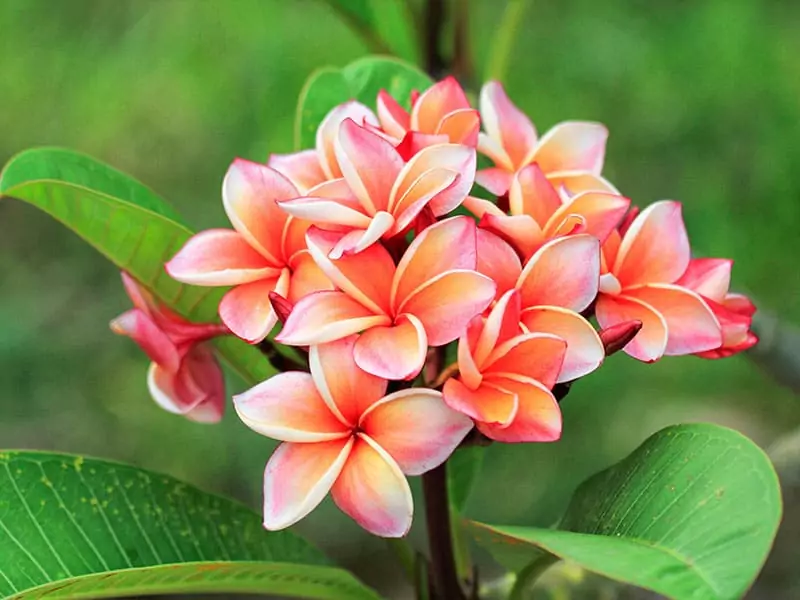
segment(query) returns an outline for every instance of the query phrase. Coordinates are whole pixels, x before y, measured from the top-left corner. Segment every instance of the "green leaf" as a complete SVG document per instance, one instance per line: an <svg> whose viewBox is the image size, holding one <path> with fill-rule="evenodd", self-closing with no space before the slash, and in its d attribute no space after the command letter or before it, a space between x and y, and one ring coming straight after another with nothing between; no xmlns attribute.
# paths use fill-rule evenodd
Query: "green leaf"
<svg viewBox="0 0 800 600"><path fill-rule="evenodd" d="M458 448L448 461L447 466L448 484L448 494L452 506L459 511L463 510L466 504L473 486L480 472L485 454L483 447L476 445Z"/></svg>
<svg viewBox="0 0 800 600"><path fill-rule="evenodd" d="M35 206L70 228L118 267L129 272L167 305L189 319L208 322L217 320L217 307L224 289L189 286L171 279L162 267L192 234L174 210L146 186L111 167L82 154L63 149L41 148L24 151L12 158L0 174L0 195L20 200ZM276 372L259 350L231 337L217 341L217 347L224 358L250 383L259 382Z"/></svg>
<svg viewBox="0 0 800 600"><path fill-rule="evenodd" d="M668 427L650 437L626 459L586 481L578 488L558 530L523 527L495 527L472 523L470 529L502 561L515 567L534 561L528 569L532 572L556 556L604 576L652 590L671 598L707 600L739 598L751 584L767 556L781 517L780 487L770 461L756 445L737 432L716 425L694 424Z"/></svg>
<svg viewBox="0 0 800 600"><path fill-rule="evenodd" d="M316 71L307 81L300 95L296 121L296 144L299 150L314 147L317 128L329 111L338 105L349 100L356 100L374 109L378 92L383 88L408 109L411 90L423 90L433 84L429 77L410 64L394 59L383 57L368 57L356 61L342 69L326 68Z"/></svg>
<svg viewBox="0 0 800 600"><path fill-rule="evenodd" d="M376 598L375 594L344 571L327 566L327 560L315 547L289 531L267 532L262 528L259 516L238 503L206 493L173 478L118 463L60 454L32 452L0 452L0 596L20 598L47 596L78 598L94 598L174 592L257 592L325 598Z"/></svg>

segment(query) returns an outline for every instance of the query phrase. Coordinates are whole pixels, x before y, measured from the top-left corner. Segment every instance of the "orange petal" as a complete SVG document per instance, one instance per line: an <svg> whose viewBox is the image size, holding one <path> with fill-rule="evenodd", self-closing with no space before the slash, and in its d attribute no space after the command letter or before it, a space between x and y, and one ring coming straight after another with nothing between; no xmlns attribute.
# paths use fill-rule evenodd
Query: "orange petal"
<svg viewBox="0 0 800 600"><path fill-rule="evenodd" d="M386 249L377 243L356 254L347 255L333 261L330 256L342 235L312 227L307 234L307 241L309 253L320 268L337 287L366 307L370 308L375 314L388 314L390 310L389 298L395 269L394 262Z"/></svg>
<svg viewBox="0 0 800 600"><path fill-rule="evenodd" d="M377 101L377 114L382 129L391 136L398 139L402 139L410 128L410 116L390 94L383 89L378 92Z"/></svg>
<svg viewBox="0 0 800 600"><path fill-rule="evenodd" d="M263 435L280 441L309 443L334 440L350 436L350 428L334 415L318 391L311 374L299 372L285 372L278 374L233 398L235 408L240 418L249 428Z"/></svg>
<svg viewBox="0 0 800 600"><path fill-rule="evenodd" d="M477 389L482 380L482 375L472 355L473 349L477 342L471 344L470 333L474 335L474 331L481 331L483 327L483 318L479 316L474 318L464 333L460 336L457 349L457 357L460 377L464 384L471 389ZM477 324L477 328L473 326Z"/></svg>
<svg viewBox="0 0 800 600"><path fill-rule="evenodd" d="M525 162L537 162L545 173L560 171L588 171L597 175L601 172L604 160L606 142L608 135L608 130L600 123L569 121L558 124L548 131L541 139L536 148Z"/></svg>
<svg viewBox="0 0 800 600"><path fill-rule="evenodd" d="M566 341L551 334L537 332L519 335L498 346L488 358L482 368L485 380L510 374L522 376L537 380L548 388L552 387L557 380L563 364L566 351Z"/></svg>
<svg viewBox="0 0 800 600"><path fill-rule="evenodd" d="M350 119L357 124L366 124L378 125L375 115L368 107L356 101L349 101L332 109L318 127L316 135L316 148L320 161L322 169L328 179L342 178L342 173L335 154L335 143L338 136L341 123L346 119Z"/></svg>
<svg viewBox="0 0 800 600"><path fill-rule="evenodd" d="M293 304L297 303L302 298L316 291L333 290L333 284L324 272L316 264L308 251L306 250L295 254L291 266L292 271L287 299Z"/></svg>
<svg viewBox="0 0 800 600"><path fill-rule="evenodd" d="M668 331L668 337L665 355L683 355L715 349L722 345L722 336L720 324L709 307L697 293L678 286L653 284L624 291L626 296L637 299L651 306L662 315L666 322Z"/></svg>
<svg viewBox="0 0 800 600"><path fill-rule="evenodd" d="M389 454L366 435L360 433L346 463L332 489L332 495L337 506L370 533L383 537L402 537L408 533L411 525L413 513L413 501L410 488L406 479L399 467Z"/></svg>
<svg viewBox="0 0 800 600"><path fill-rule="evenodd" d="M570 215L578 215L584 219L585 227L582 232L598 238L602 244L620 222L628 209L630 200L621 196L602 192L585 192L577 195L569 202L554 213L546 229L546 235L550 236L550 228Z"/></svg>
<svg viewBox="0 0 800 600"><path fill-rule="evenodd" d="M624 351L632 357L645 362L653 362L661 358L666 348L668 335L667 325L663 316L650 305L637 299L623 296L609 296L602 293L598 298L595 309L596 318L603 329L628 321L637 320L642 322L642 328L631 341L625 346Z"/></svg>
<svg viewBox="0 0 800 600"><path fill-rule="evenodd" d="M552 334L566 341L567 345L563 364L557 382L570 381L588 374L598 368L603 361L605 354L604 346L598 334L589 322L578 314L569 310L553 307L535 307L522 312L521 321L530 332L539 332Z"/></svg>
<svg viewBox="0 0 800 600"><path fill-rule="evenodd" d="M554 213L562 207L562 202L556 190L536 163L525 167L516 173L512 181L509 191L509 207L512 215L527 215L533 218L542 230Z"/></svg>
<svg viewBox="0 0 800 600"><path fill-rule="evenodd" d="M396 319L395 324L372 327L361 335L355 345L354 358L359 367L371 374L391 380L407 380L416 376L421 370L425 361L428 343L425 330L419 320L414 315L402 315Z"/></svg>
<svg viewBox="0 0 800 600"><path fill-rule="evenodd" d="M479 221L479 228L495 233L510 244L524 257L529 257L542 245L544 238L542 230L533 218L528 215L506 216L508 215L498 216L487 214Z"/></svg>
<svg viewBox="0 0 800 600"><path fill-rule="evenodd" d="M515 418L506 428L478 422L476 427L486 436L497 441L510 443L529 442L546 442L555 441L560 438L562 426L562 419L560 409L557 402L550 391L536 380L523 378L504 378L496 382L509 392L516 394L518 399L518 410Z"/></svg>
<svg viewBox="0 0 800 600"><path fill-rule="evenodd" d="M414 104L411 115L411 128L424 133L439 133L438 128L442 120L448 115L460 109L470 109L469 101L457 80L453 77L449 76L428 88L418 99ZM455 143L460 143L453 139Z"/></svg>
<svg viewBox="0 0 800 600"><path fill-rule="evenodd" d="M264 475L264 527L268 530L280 530L292 525L310 513L323 500L339 476L352 450L355 438L349 437L342 440L314 443L283 443L275 451L267 464Z"/></svg>
<svg viewBox="0 0 800 600"><path fill-rule="evenodd" d="M319 224L339 225L364 229L369 226L372 217L364 213L360 206L355 208L350 206L345 202L338 202L337 200L317 197L304 197L280 202L280 208L294 217Z"/></svg>
<svg viewBox="0 0 800 600"><path fill-rule="evenodd" d="M448 458L473 426L471 420L448 408L443 401L441 392L428 389L413 388L396 392L385 397L371 407L363 416L359 427L394 459L406 475L418 475L438 466Z"/></svg>
<svg viewBox="0 0 800 600"><path fill-rule="evenodd" d="M493 233L479 228L477 232L477 271L493 279L497 285L496 297L498 297L515 286L522 269L519 257L512 247L505 241Z"/></svg>
<svg viewBox="0 0 800 600"><path fill-rule="evenodd" d="M478 111L473 109L461 109L452 112L445 116L441 121L437 129L437 133L447 135L450 142L471 147L476 147L480 128L480 117Z"/></svg>
<svg viewBox="0 0 800 600"><path fill-rule="evenodd" d="M476 226L474 220L464 215L446 219L428 227L417 236L405 252L397 267L391 292L391 304L396 307L403 303L407 296L435 277L447 271L458 269L474 269L476 265Z"/></svg>
<svg viewBox="0 0 800 600"><path fill-rule="evenodd" d="M370 247L383 237L388 237L390 233L394 228L395 220L391 214L383 211L378 211L371 220L366 230L357 229L349 232L341 237L329 254L329 258L334 259L340 259L342 256L359 253Z"/></svg>
<svg viewBox="0 0 800 600"><path fill-rule="evenodd" d="M388 317L376 314L340 291L319 291L304 297L296 304L279 335L275 339L280 343L297 346L305 346L333 341L372 327L385 325L390 322Z"/></svg>
<svg viewBox="0 0 800 600"><path fill-rule="evenodd" d="M443 389L444 400L450 408L463 414L476 421L503 427L507 426L515 419L518 408L518 399L516 394L503 389L490 382L484 382L473 391L456 378L447 379Z"/></svg>
<svg viewBox="0 0 800 600"><path fill-rule="evenodd" d="M547 177L556 190L564 189L571 195L575 195L582 192L592 191L606 192L620 196L620 192L608 181L599 175L586 171L558 171L547 173Z"/></svg>
<svg viewBox="0 0 800 600"><path fill-rule="evenodd" d="M486 319L474 350L473 354L475 362L478 366L483 365L496 346L522 333L520 326L520 300L518 292L512 289L505 293L498 300Z"/></svg>
<svg viewBox="0 0 800 600"><path fill-rule="evenodd" d="M537 134L533 124L528 117L511 102L500 83L495 81L485 83L480 93L480 111L484 129L490 137L497 141L502 146L510 161L509 167L519 167L531 161L524 161L535 146L537 139Z"/></svg>
<svg viewBox="0 0 800 600"><path fill-rule="evenodd" d="M354 361L354 350L357 336L349 336L340 340L325 344L311 346L309 353L310 370L316 386L329 409L350 427L356 426L362 413L385 395L387 384L386 380L379 378L364 371Z"/></svg>
<svg viewBox="0 0 800 600"><path fill-rule="evenodd" d="M288 154L271 154L267 166L279 172L291 181L300 193L304 194L311 188L326 180L327 178L321 167L316 149L312 149Z"/></svg>
<svg viewBox="0 0 800 600"><path fill-rule="evenodd" d="M523 308L541 305L555 306L581 312L594 300L598 292L600 272L600 250L598 240L592 236L582 234L554 239L541 247L526 263L518 280L516 287L520 290Z"/></svg>
<svg viewBox="0 0 800 600"><path fill-rule="evenodd" d="M282 243L281 241L283 254L290 266L293 264L297 254L306 250L305 234L312 223L289 216L283 230Z"/></svg>
<svg viewBox="0 0 800 600"><path fill-rule="evenodd" d="M266 166L241 159L236 159L229 168L223 183L223 205L227 215L233 226L250 245L276 266L284 265L289 257L282 254L282 238L287 216L278 205L278 201L291 199L297 196L298 192L292 183L277 171Z"/></svg>
<svg viewBox="0 0 800 600"><path fill-rule="evenodd" d="M730 286L732 261L727 259L703 258L699 259L691 259L687 270L675 284L692 290L705 297L718 302L723 302Z"/></svg>
<svg viewBox="0 0 800 600"><path fill-rule="evenodd" d="M494 202L472 196L467 196L462 205L475 216L480 219L487 214L495 216L506 216L506 213L497 206Z"/></svg>
<svg viewBox="0 0 800 600"><path fill-rule="evenodd" d="M392 229L393 234L397 234L406 230L412 222L437 194L451 186L459 176L456 172L440 168L434 168L421 174L397 201L393 208L394 213L398 218Z"/></svg>
<svg viewBox="0 0 800 600"><path fill-rule="evenodd" d="M224 295L219 306L219 313L223 322L234 334L250 343L256 343L262 341L270 332L277 322L277 317L269 299L269 293L274 291L284 297L288 293L291 274L288 269L283 269L279 278L266 279L236 286Z"/></svg>
<svg viewBox="0 0 800 600"><path fill-rule="evenodd" d="M495 297L496 285L491 279L475 271L465 270L454 270L439 275L410 294L398 308L398 312L414 315L420 320L427 334L428 343L433 346L440 346L457 339L465 329L470 320L487 308Z"/></svg>
<svg viewBox="0 0 800 600"><path fill-rule="evenodd" d="M477 171L475 178L476 183L490 192L498 196L502 196L509 191L513 177L513 171L507 170L503 168L486 168ZM482 149L479 141L479 147L484 155L486 151ZM482 133L478 140L482 139Z"/></svg>
<svg viewBox="0 0 800 600"><path fill-rule="evenodd" d="M390 193L404 165L404 161L391 144L380 136L358 125L350 119L345 119L341 124L335 145L336 157L345 180L368 214L372 215L379 211L388 211Z"/></svg>
<svg viewBox="0 0 800 600"><path fill-rule="evenodd" d="M612 270L624 288L633 285L651 283L673 283L688 269L690 258L690 248L687 234L681 213L681 204L670 201L660 201L649 206L637 216L623 238Z"/></svg>
<svg viewBox="0 0 800 600"><path fill-rule="evenodd" d="M165 266L169 275L180 282L194 285L215 286L236 285L279 276L280 267L270 262L250 246L246 240L236 231L222 229L211 229L194 235Z"/></svg>

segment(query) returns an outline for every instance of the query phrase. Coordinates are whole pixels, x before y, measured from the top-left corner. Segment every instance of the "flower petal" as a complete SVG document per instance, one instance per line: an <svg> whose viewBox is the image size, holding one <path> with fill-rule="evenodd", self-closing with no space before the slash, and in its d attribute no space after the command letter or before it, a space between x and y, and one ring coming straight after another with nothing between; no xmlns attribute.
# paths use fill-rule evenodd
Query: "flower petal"
<svg viewBox="0 0 800 600"><path fill-rule="evenodd" d="M412 222L437 194L451 186L459 177L458 173L445 169L435 168L424 172L406 190L393 207L393 211L398 220L392 230L393 234L398 234L406 230Z"/></svg>
<svg viewBox="0 0 800 600"><path fill-rule="evenodd" d="M480 229L487 230L494 233L510 244L524 257L530 257L542 244L544 240L544 235L540 227L530 215L522 215L510 216L506 215L498 216L487 214L479 222Z"/></svg>
<svg viewBox="0 0 800 600"><path fill-rule="evenodd" d="M223 371L213 351L205 345L195 345L184 359L175 381L179 397L187 397L185 417L190 420L200 423L216 423L221 420L225 409L226 397Z"/></svg>
<svg viewBox="0 0 800 600"><path fill-rule="evenodd" d="M283 529L292 525L307 515L320 504L338 478L352 451L355 438L349 437L341 440L315 443L283 443L276 449L266 466L264 477L264 528L273 531Z"/></svg>
<svg viewBox="0 0 800 600"><path fill-rule="evenodd" d="M537 380L548 388L552 387L557 380L563 365L566 349L566 341L552 334L535 332L524 334L515 337L498 346L487 359L481 369L484 375L485 380L490 377L494 378L510 374L522 376Z"/></svg>
<svg viewBox="0 0 800 600"><path fill-rule="evenodd" d="M333 290L333 285L330 280L315 262L308 251L305 250L294 255L291 265L291 277L287 299L293 304L297 303L302 298L314 292L326 290Z"/></svg>
<svg viewBox="0 0 800 600"><path fill-rule="evenodd" d="M513 177L513 172L502 168L492 168L479 169L476 173L475 180L476 183L494 195L501 196L509 192ZM483 154L487 154L486 150L480 146L480 140L484 139L482 133L479 137L479 148Z"/></svg>
<svg viewBox="0 0 800 600"><path fill-rule="evenodd" d="M250 428L260 434L280 441L309 443L339 439L350 435L350 428L334 415L317 389L314 378L310 374L301 372L284 372L278 374L233 398L235 409L241 420Z"/></svg>
<svg viewBox="0 0 800 600"><path fill-rule="evenodd" d="M667 284L657 285L653 284L624 291L625 296L634 298L646 303L660 313L667 323L668 337L665 354L674 356L706 351L718 348L722 343L721 325L709 307L698 294L684 288Z"/></svg>
<svg viewBox="0 0 800 600"><path fill-rule="evenodd" d="M321 167L317 151L313 149L287 154L272 154L268 161L267 166L277 171L290 180L300 193L304 194L311 188L326 180L327 178Z"/></svg>
<svg viewBox="0 0 800 600"><path fill-rule="evenodd" d="M538 164L533 164L525 167L516 173L512 181L509 191L509 207L512 215L528 215L535 220L539 228L543 229L555 212L562 208L562 202L557 191L545 175Z"/></svg>
<svg viewBox="0 0 800 600"><path fill-rule="evenodd" d="M583 218L585 222L585 227L582 232L598 238L602 244L610 234L619 224L629 207L631 200L618 195L602 192L584 192L577 195L553 214L544 235L552 236L551 229L570 215L577 215Z"/></svg>
<svg viewBox="0 0 800 600"><path fill-rule="evenodd" d="M514 287L522 269L521 263L518 255L508 243L492 232L479 228L477 232L477 271L493 279L497 285L496 298Z"/></svg>
<svg viewBox="0 0 800 600"><path fill-rule="evenodd" d="M453 76L449 76L430 87L422 93L413 106L411 116L411 128L425 133L439 133L438 128L442 120L448 115L460 109L470 109L469 101L457 80Z"/></svg>
<svg viewBox="0 0 800 600"><path fill-rule="evenodd" d="M335 145L336 156L343 175L349 186L368 214L388 210L390 193L404 165L403 160L391 144L380 136L358 125L349 118L341 123Z"/></svg>
<svg viewBox="0 0 800 600"><path fill-rule="evenodd" d="M360 253L374 244L384 236L394 229L395 221L394 217L388 212L378 211L371 220L366 230L357 229L349 232L341 237L329 254L330 259L339 259L345 255Z"/></svg>
<svg viewBox="0 0 800 600"><path fill-rule="evenodd" d="M275 339L280 343L297 346L303 346L330 342L372 327L388 324L391 320L383 315L377 315L341 291L319 291L304 297L295 305L281 332Z"/></svg>
<svg viewBox="0 0 800 600"><path fill-rule="evenodd" d="M394 262L386 249L377 243L358 253L344 256L336 260L332 260L331 256L342 235L312 227L307 234L307 243L309 252L319 267L338 288L377 314L387 314L391 311L389 300L395 267Z"/></svg>
<svg viewBox="0 0 800 600"><path fill-rule="evenodd" d="M516 287L520 290L523 309L539 305L555 306L581 312L594 300L598 292L600 272L600 249L598 240L592 236L582 234L558 238L546 243L528 260L519 277Z"/></svg>
<svg viewBox="0 0 800 600"><path fill-rule="evenodd" d="M608 136L608 131L602 124L590 122L567 121L556 125L543 136L535 149L526 162L537 162L545 173L560 171L588 171L595 174L600 174L604 161L606 140Z"/></svg>
<svg viewBox="0 0 800 600"><path fill-rule="evenodd" d="M691 259L687 270L675 284L692 290L705 297L718 302L723 302L730 286L732 261L727 259L703 258L699 259Z"/></svg>
<svg viewBox="0 0 800 600"><path fill-rule="evenodd" d="M480 219L485 215L500 216L506 216L506 213L497 206L494 202L472 196L467 196L463 203L464 208L471 212L474 216Z"/></svg>
<svg viewBox="0 0 800 600"><path fill-rule="evenodd" d="M471 420L447 407L443 401L442 393L431 389L415 388L396 392L385 397L375 404L363 415L359 427L394 459L406 475L420 475L438 466L448 458L473 426Z"/></svg>
<svg viewBox="0 0 800 600"><path fill-rule="evenodd" d="M595 309L596 317L600 326L604 329L627 321L638 320L642 322L642 328L631 341L625 346L624 351L632 357L645 362L653 362L661 358L666 348L668 336L667 324L663 316L650 305L637 299L623 296L611 296L602 293L598 298Z"/></svg>
<svg viewBox="0 0 800 600"><path fill-rule="evenodd" d="M263 340L270 332L277 322L277 317L269 299L269 293L273 291L285 297L289 291L290 275L289 269L283 269L280 277L261 280L237 286L226 293L221 300L219 307L219 314L224 324L237 336L250 343L257 343Z"/></svg>
<svg viewBox="0 0 800 600"><path fill-rule="evenodd" d="M396 462L379 446L366 435L360 434L356 440L346 463L332 489L332 495L337 506L370 533L383 537L401 537L407 534L411 525L413 513L413 502L410 488L406 479Z"/></svg>
<svg viewBox="0 0 800 600"><path fill-rule="evenodd" d="M560 438L562 426L562 419L560 409L557 402L551 392L544 386L534 379L518 378L505 378L497 380L497 384L509 392L516 394L518 399L518 408L516 418L506 427L501 427L494 425L477 422L477 428L486 436L497 441L510 443L527 442L546 442L555 441Z"/></svg>
<svg viewBox="0 0 800 600"><path fill-rule="evenodd" d="M478 111L473 109L461 109L452 112L443 118L437 129L437 133L446 135L450 142L476 148L480 126L480 117Z"/></svg>
<svg viewBox="0 0 800 600"><path fill-rule="evenodd" d="M476 389L480 384L482 380L482 375L472 355L473 349L476 344L471 341L476 337L473 332L482 330L483 326L483 317L477 316L471 321L466 330L459 338L457 350L457 361L460 377L464 384L471 389Z"/></svg>
<svg viewBox="0 0 800 600"><path fill-rule="evenodd" d="M474 220L465 216L456 216L438 222L422 231L410 245L399 262L395 273L391 295L391 305L398 306L415 290L435 277L447 271L458 269L475 269L477 260L476 251L476 226Z"/></svg>
<svg viewBox="0 0 800 600"><path fill-rule="evenodd" d="M181 282L194 285L213 286L237 285L267 278L280 276L280 268L266 259L249 245L241 235L235 231L222 229L213 229L201 232L190 238L177 254L165 265L168 275Z"/></svg>
<svg viewBox="0 0 800 600"><path fill-rule="evenodd" d="M582 192L589 191L597 191L620 195L620 192L608 181L599 175L586 171L558 171L547 173L547 177L556 190L565 190L570 195L575 195Z"/></svg>
<svg viewBox="0 0 800 600"><path fill-rule="evenodd" d="M595 330L589 322L578 314L569 310L555 307L540 307L529 308L521 314L521 321L530 332L539 332L553 334L566 341L567 345L563 364L556 382L570 381L586 375L599 367L603 361L605 356L604 346Z"/></svg>
<svg viewBox="0 0 800 600"><path fill-rule="evenodd" d="M236 159L229 168L224 179L222 188L223 204L227 215L235 230L239 232L249 245L260 253L271 263L276 266L282 266L288 258L283 256L281 243L287 216L278 206L277 201L290 199L297 196L298 192L292 183L278 172L264 165L241 159Z"/></svg>
<svg viewBox="0 0 800 600"><path fill-rule="evenodd" d="M390 94L382 88L377 95L377 114L382 129L391 136L398 139L402 139L410 128L410 116Z"/></svg>
<svg viewBox="0 0 800 600"><path fill-rule="evenodd" d="M355 427L364 411L384 396L387 386L387 381L366 372L357 365L354 358L354 352L357 336L349 336L340 340L325 344L311 346L309 353L309 366L317 389L331 412L349 427Z"/></svg>
<svg viewBox="0 0 800 600"><path fill-rule="evenodd" d="M140 285L136 279L128 273L122 270L121 275L123 286L134 307L141 310L149 316L154 316L153 313L157 311L159 307L149 291L145 287Z"/></svg>
<svg viewBox="0 0 800 600"><path fill-rule="evenodd" d="M480 366L484 363L496 346L522 333L520 326L520 300L517 290L511 289L500 297L486 319L474 350L473 355L476 364Z"/></svg>
<svg viewBox="0 0 800 600"><path fill-rule="evenodd" d="M341 202L331 199L316 197L303 197L284 201L279 203L281 209L292 216L319 224L339 225L364 229L369 226L371 219L369 215L365 214L360 206L356 208L349 206L347 202Z"/></svg>
<svg viewBox="0 0 800 600"><path fill-rule="evenodd" d="M489 306L495 297L496 285L490 278L475 271L463 270L455 270L441 274L420 287L411 294L406 299L398 308L398 312L414 315L420 320L427 334L429 345L440 346L455 340L462 334L470 320Z"/></svg>
<svg viewBox="0 0 800 600"><path fill-rule="evenodd" d="M673 283L686 271L690 260L690 249L688 237L682 217L680 203L669 201L660 201L649 206L636 217L623 238L612 270L622 284L623 288L637 284L658 283Z"/></svg>
<svg viewBox="0 0 800 600"><path fill-rule="evenodd" d="M489 81L483 87L480 93L480 111L484 128L488 135L500 144L509 158L510 164L504 166L510 169L517 168L531 161L525 161L535 146L537 139L537 134L533 124L528 117L513 104L506 94L501 84L496 81Z"/></svg>
<svg viewBox="0 0 800 600"><path fill-rule="evenodd" d="M393 325L384 325L372 327L361 335L355 344L354 357L356 364L368 373L391 380L407 380L416 376L421 370L425 361L428 343L426 332L419 320L414 315L400 315Z"/></svg>
<svg viewBox="0 0 800 600"><path fill-rule="evenodd" d="M316 135L316 150L324 173L329 179L342 178L342 172L337 161L335 150L335 143L339 133L340 126L345 119L350 119L357 124L366 124L378 125L377 119L371 109L356 101L349 101L332 109L318 127Z"/></svg>
<svg viewBox="0 0 800 600"><path fill-rule="evenodd" d="M166 333L152 320L150 316L141 309L135 308L124 313L111 321L110 328L114 333L127 336L134 340L153 362L158 364L164 371L175 374L180 366L181 355L177 347Z"/></svg>
<svg viewBox="0 0 800 600"><path fill-rule="evenodd" d="M469 388L458 379L452 378L447 380L443 388L444 400L450 408L461 413L478 422L487 423L501 427L508 426L516 416L518 408L518 399L515 393L504 390L491 382L483 381L475 391Z"/></svg>

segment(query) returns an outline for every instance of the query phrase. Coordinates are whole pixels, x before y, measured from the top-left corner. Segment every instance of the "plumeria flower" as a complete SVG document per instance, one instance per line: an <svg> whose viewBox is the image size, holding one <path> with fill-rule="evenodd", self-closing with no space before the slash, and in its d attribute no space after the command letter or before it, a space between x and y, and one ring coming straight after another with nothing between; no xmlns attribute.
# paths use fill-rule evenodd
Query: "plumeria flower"
<svg viewBox="0 0 800 600"><path fill-rule="evenodd" d="M591 234L603 242L618 225L628 209L631 200L614 193L598 191L585 191L571 196L563 187L560 194L538 165L534 163L523 168L514 175L508 194L509 215L492 202L468 196L463 204L481 220L480 226L496 233L511 243L524 258L528 258L546 241L559 236L580 233Z"/></svg>
<svg viewBox="0 0 800 600"><path fill-rule="evenodd" d="M729 292L732 261L725 259L714 259L705 258L691 260L687 269L677 284L698 293L713 312L720 324L722 332L722 343L720 347L712 350L696 353L702 358L724 358L750 348L758 342L758 338L750 329L756 308L747 296Z"/></svg>
<svg viewBox="0 0 800 600"><path fill-rule="evenodd" d="M234 405L243 422L260 434L282 441L267 464L264 477L264 526L270 530L282 529L295 523L311 512L329 492L340 509L371 533L386 537L402 537L410 530L413 512L412 494L405 475L419 475L443 463L472 427L472 421L443 404L441 393L430 389L412 388L385 395L388 382L362 371L352 360L357 336L348 336L336 342L311 347L309 357L311 373L289 372L279 374L234 398Z"/></svg>
<svg viewBox="0 0 800 600"><path fill-rule="evenodd" d="M269 167L237 158L229 168L223 183L223 205L235 230L219 229L206 230L193 236L166 266L168 274L180 282L203 286L235 286L223 296L219 309L220 318L237 336L251 343L257 343L266 337L278 321L269 299L269 293L273 291L293 301L313 291L331 288L331 284L317 267L305 248L305 232L310 224L288 215L278 207L277 201L298 197L298 191L287 178Z"/></svg>
<svg viewBox="0 0 800 600"><path fill-rule="evenodd" d="M531 120L511 102L500 83L491 80L483 86L480 96L480 113L484 131L479 134L478 149L495 163L495 167L480 170L475 178L478 183L494 194L503 195L509 190L514 174L529 164L537 163L542 171L558 185L563 184L573 192L589 189L599 189L590 186L600 185L600 189L615 192L614 188L599 176L602 170L608 133L605 127L599 123L572 121L564 122L555 126L540 138Z"/></svg>
<svg viewBox="0 0 800 600"><path fill-rule="evenodd" d="M554 239L546 243L523 264L511 246L493 233L478 229L478 271L492 277L497 282L498 304L508 290L518 290L520 308L519 319L525 331L552 334L566 341L567 345L563 362L556 378L557 382L571 381L590 373L600 366L605 356L604 346L598 334L588 321L579 314L588 308L597 297L600 272L600 247L597 239L587 233Z"/></svg>
<svg viewBox="0 0 800 600"><path fill-rule="evenodd" d="M679 283L690 264L690 248L679 202L661 201L651 205L636 216L622 236L611 235L603 246L605 269L600 281L600 292L595 309L597 320L603 328L634 319L643 322L642 329L624 349L628 354L642 361L652 362L664 355L682 355L717 350L723 343L720 321L699 293Z"/></svg>
<svg viewBox="0 0 800 600"><path fill-rule="evenodd" d="M563 339L548 333L524 332L520 325L520 293L512 288L500 298L486 319L477 316L459 340L458 349L459 378L448 379L443 387L444 401L451 407L475 420L477 428L487 437L504 442L545 442L560 439L562 420L558 403L550 390L558 378L564 360L567 344Z"/></svg>
<svg viewBox="0 0 800 600"><path fill-rule="evenodd" d="M438 144L423 149L406 164L390 142L350 119L341 122L334 152L345 181L318 186L309 191L307 197L281 202L281 206L287 213L326 228L342 232L339 241L332 249L332 257L337 258L344 254L361 252L379 240L392 238L408 230L422 210L429 206L435 216L445 215L462 203L473 184L476 157L474 149L454 144Z"/></svg>
<svg viewBox="0 0 800 600"><path fill-rule="evenodd" d="M322 344L363 331L355 345L355 362L366 372L389 379L409 379L417 375L423 367L428 346L441 346L458 338L474 316L481 313L494 299L496 286L491 278L476 272L476 224L466 216L456 216L439 222L427 228L416 237L396 266L387 250L381 244L375 244L362 252L333 260L328 256L336 240L336 235L316 228L310 228L307 237L308 247L313 258L338 289L313 293L301 299L295 306L276 340L287 345L304 346Z"/></svg>
<svg viewBox="0 0 800 600"><path fill-rule="evenodd" d="M433 144L449 142L473 147L477 145L480 122L479 112L471 107L465 93L456 79L451 76L434 84L423 93L413 100L411 112L406 111L385 89L379 92L377 100L377 113L381 127L386 134L403 142L402 150L407 151L407 156L412 156L423 147Z"/></svg>
<svg viewBox="0 0 800 600"><path fill-rule="evenodd" d="M176 315L160 304L128 274L123 271L122 278L124 287L135 307L110 322L112 332L132 338L152 360L147 377L149 391L155 402L169 412L182 415L193 421L209 423L218 422L224 413L225 397L223 373L212 350L202 343L214 337L230 333L223 325L192 323Z"/></svg>
<svg viewBox="0 0 800 600"><path fill-rule="evenodd" d="M341 178L342 174L335 156L334 145L341 123L346 119L351 119L358 124L377 127L379 122L372 110L357 101L349 101L336 107L329 112L317 128L315 148L288 154L272 154L267 165L278 171L290 180L301 194L305 194L312 188L329 180Z"/></svg>

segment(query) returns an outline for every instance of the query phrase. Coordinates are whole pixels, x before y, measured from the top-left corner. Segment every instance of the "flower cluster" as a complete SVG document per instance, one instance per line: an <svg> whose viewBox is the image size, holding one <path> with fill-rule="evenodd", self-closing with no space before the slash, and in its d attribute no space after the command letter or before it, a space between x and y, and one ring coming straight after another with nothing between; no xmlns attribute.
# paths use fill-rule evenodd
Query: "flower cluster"
<svg viewBox="0 0 800 600"><path fill-rule="evenodd" d="M376 99L377 112L353 100L333 109L318 127L315 148L288 155L273 155L266 165L235 159L223 181L222 202L233 227L196 234L165 267L172 277L187 284L230 287L219 305L219 315L230 332L251 343L260 343L282 322L274 341L308 352L309 370L281 373L233 399L238 415L253 430L282 442L265 467L264 519L267 529L287 527L309 513L330 492L339 507L369 531L384 536L404 536L411 524L412 500L405 476L424 473L445 461L474 426L485 437L502 442L540 442L558 440L562 426L558 399L566 384L595 371L610 352L620 349L647 363L668 355L728 356L757 342L749 327L754 308L747 298L729 292L731 261L692 258L679 203L662 200L639 212L602 174L607 132L601 124L565 121L539 137L531 121L510 101L500 84L491 81L482 88L477 111L454 78L449 78L410 98L410 112L383 90ZM141 342L156 362L154 379L153 394L166 385L177 389L196 351L165 357L153 349L153 334L119 319L117 327ZM477 170L478 152L495 165ZM156 325L172 340L169 327Z"/></svg>

